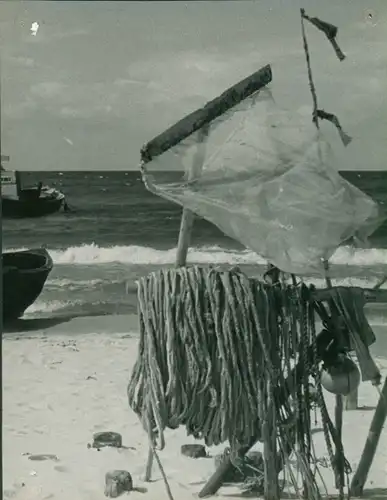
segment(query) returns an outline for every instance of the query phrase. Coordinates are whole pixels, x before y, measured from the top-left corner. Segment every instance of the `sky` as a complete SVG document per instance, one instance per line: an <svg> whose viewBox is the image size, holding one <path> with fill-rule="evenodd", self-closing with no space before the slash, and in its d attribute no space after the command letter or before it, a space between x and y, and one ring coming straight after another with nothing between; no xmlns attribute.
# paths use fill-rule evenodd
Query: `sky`
<svg viewBox="0 0 387 500"><path fill-rule="evenodd" d="M174 2L134 2L0 1L1 85L2 153L12 156L9 168L20 170L130 170L138 168L141 146L188 113L201 106L241 79L270 62L273 70L272 93L279 105L296 113L307 113L312 105L301 38L299 8L304 7L310 16L317 16L340 27L337 41L348 58L340 63L324 35L308 24L307 32L311 53L313 74L321 108L337 114L344 129L354 140L348 148L342 147L332 126L326 127L326 133L334 148L339 169L387 170L387 0L331 0L323 2L315 0L282 0Z"/></svg>

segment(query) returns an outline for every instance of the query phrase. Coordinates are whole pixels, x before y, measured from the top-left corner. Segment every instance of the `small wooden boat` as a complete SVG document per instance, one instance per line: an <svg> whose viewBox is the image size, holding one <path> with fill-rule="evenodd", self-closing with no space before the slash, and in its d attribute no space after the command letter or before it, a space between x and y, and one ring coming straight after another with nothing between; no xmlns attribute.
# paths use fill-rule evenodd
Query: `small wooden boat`
<svg viewBox="0 0 387 500"><path fill-rule="evenodd" d="M1 173L1 190L2 212L3 217L8 218L17 218L38 217L54 213L62 209L67 210L67 205L64 194L57 189L45 186L40 182L37 186L29 187L22 187L20 172L14 171L6 171L2 166ZM9 157L2 156L1 161L8 161Z"/></svg>
<svg viewBox="0 0 387 500"><path fill-rule="evenodd" d="M41 248L22 251L10 252L2 253L3 293L3 320L4 322L16 319L22 316L27 308L34 303L42 291L47 278L53 267L53 262L48 252Z"/></svg>

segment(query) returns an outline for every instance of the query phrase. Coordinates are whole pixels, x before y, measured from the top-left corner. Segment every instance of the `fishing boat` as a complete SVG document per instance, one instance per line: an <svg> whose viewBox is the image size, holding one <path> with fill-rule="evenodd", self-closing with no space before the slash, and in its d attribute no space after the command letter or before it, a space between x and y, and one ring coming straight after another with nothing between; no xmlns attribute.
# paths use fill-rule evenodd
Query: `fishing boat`
<svg viewBox="0 0 387 500"><path fill-rule="evenodd" d="M2 216L8 218L15 218L38 217L51 214L57 212L62 208L67 211L68 207L63 193L57 189L44 185L40 181L37 186L27 187L23 187L20 172L16 171L5 170L1 164L1 186ZM5 161L9 161L9 156L1 155L1 162Z"/></svg>
<svg viewBox="0 0 387 500"><path fill-rule="evenodd" d="M3 321L6 322L17 319L22 316L27 308L34 303L42 291L47 278L53 267L53 262L48 252L42 248L19 251L2 253L3 305Z"/></svg>

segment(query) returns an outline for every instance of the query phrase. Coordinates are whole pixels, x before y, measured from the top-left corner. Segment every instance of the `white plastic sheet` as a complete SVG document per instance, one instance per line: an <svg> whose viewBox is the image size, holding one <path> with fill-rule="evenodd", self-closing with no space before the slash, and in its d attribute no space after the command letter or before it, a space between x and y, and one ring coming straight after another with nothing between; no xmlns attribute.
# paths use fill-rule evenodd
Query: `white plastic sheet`
<svg viewBox="0 0 387 500"><path fill-rule="evenodd" d="M344 179L339 173L330 147L316 131L309 116L302 116L279 109L266 90L251 96L208 124L208 130L195 132L167 151L152 159L146 166L146 180L149 188L158 195L184 206L218 226L223 232L257 253L284 271L301 275L313 272L323 273L323 260L330 258L338 246L350 238L365 240L381 222L381 215L377 204L368 196ZM179 182L167 182L162 172L171 168L185 172Z"/></svg>

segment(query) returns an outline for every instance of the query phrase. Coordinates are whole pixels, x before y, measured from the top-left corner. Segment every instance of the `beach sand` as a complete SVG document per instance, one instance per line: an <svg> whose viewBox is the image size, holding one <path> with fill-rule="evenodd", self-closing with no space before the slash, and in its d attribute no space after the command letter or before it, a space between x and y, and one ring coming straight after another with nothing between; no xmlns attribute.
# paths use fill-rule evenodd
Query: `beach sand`
<svg viewBox="0 0 387 500"><path fill-rule="evenodd" d="M132 499L163 499L167 496L161 475L155 463L152 482L144 483L143 479L147 454L147 438L136 416L128 406L126 391L132 367L137 356L138 328L135 316L110 316L106 317L80 318L68 320L33 320L21 322L16 329L3 335L3 468L4 498L19 500L96 500L104 498L105 473L110 470L123 469L131 472L136 490L129 494ZM186 437L184 427L174 431L166 431L166 448L159 454L175 499L184 500L195 498L214 468L212 458L192 459L180 455L180 445L195 442L192 438ZM378 398L377 390L368 383L362 383L359 390L359 403L364 409L344 413L344 445L347 457L354 471L359 460ZM387 433L385 429L380 441L376 458L370 472L364 496L374 500L387 499ZM99 451L88 446L95 432L110 430L122 434L124 449L104 448ZM373 350L383 375L387 375L387 328L378 327L374 330L379 339ZM317 455L321 460L327 457L322 431L317 427L314 434ZM219 498L243 497L235 487L222 487L218 494ZM33 461L29 459L29 454L54 454L58 460ZM329 490L334 492L331 469L322 469ZM222 450L223 446L207 450L211 456ZM333 409L333 397L327 396L329 411Z"/></svg>

